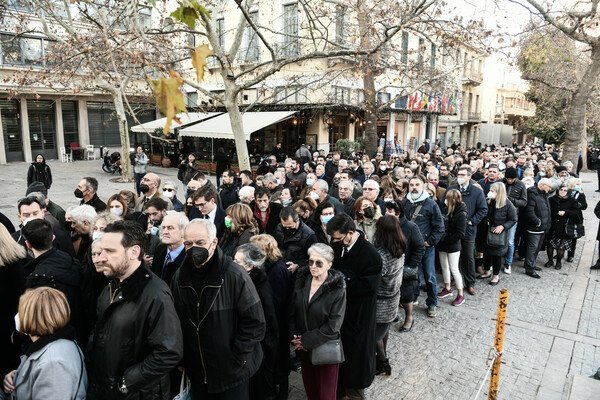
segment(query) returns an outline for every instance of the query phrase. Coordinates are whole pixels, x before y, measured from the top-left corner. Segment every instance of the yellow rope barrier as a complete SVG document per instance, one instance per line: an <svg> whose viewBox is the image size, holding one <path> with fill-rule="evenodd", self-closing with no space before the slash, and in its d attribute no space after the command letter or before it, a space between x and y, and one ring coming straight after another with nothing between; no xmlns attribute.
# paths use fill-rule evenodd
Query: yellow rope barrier
<svg viewBox="0 0 600 400"><path fill-rule="evenodd" d="M494 359L490 379L490 383L488 399L491 400L496 400L498 391L498 383L502 356L506 314L508 297L508 290L503 289L500 290L496 326L496 332L494 345L497 355Z"/></svg>

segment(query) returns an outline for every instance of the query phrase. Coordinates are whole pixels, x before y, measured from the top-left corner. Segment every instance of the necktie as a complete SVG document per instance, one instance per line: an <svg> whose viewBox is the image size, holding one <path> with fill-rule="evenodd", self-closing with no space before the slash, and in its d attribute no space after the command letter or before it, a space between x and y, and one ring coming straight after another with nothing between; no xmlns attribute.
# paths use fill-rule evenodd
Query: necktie
<svg viewBox="0 0 600 400"><path fill-rule="evenodd" d="M461 187L461 193L464 193L466 189L463 187Z"/></svg>
<svg viewBox="0 0 600 400"><path fill-rule="evenodd" d="M163 279L165 271L166 271L166 266L170 263L171 259L171 257L170 252L168 252L165 258L165 262L164 262L161 274L161 279Z"/></svg>
<svg viewBox="0 0 600 400"><path fill-rule="evenodd" d="M347 253L348 251L346 247L343 247L341 257L344 257Z"/></svg>

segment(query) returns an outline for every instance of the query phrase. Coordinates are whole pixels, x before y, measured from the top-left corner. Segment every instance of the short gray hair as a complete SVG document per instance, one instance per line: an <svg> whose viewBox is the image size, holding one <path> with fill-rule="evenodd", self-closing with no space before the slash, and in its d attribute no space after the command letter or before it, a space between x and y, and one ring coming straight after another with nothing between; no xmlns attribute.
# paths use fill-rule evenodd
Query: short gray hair
<svg viewBox="0 0 600 400"><path fill-rule="evenodd" d="M320 255L324 258L330 263L333 263L334 257L334 253L332 248L328 245L321 243L316 243L312 245L309 247L308 252L309 257L314 252L318 253Z"/></svg>
<svg viewBox="0 0 600 400"><path fill-rule="evenodd" d="M207 229L209 237L211 241L215 239L217 236L217 230L215 225L212 221L205 219L196 218L189 222L185 228L186 231L189 228L194 225L199 225L197 224L203 225L205 229Z"/></svg>
<svg viewBox="0 0 600 400"><path fill-rule="evenodd" d="M242 245L237 248L236 253L237 254L239 253L243 255L243 261L245 265L252 265L256 269L263 269L266 258L266 254L255 244L251 243L247 243Z"/></svg>
<svg viewBox="0 0 600 400"><path fill-rule="evenodd" d="M165 217L170 216L176 216L177 218L177 224L179 228L181 231L185 231L186 226L188 225L189 221L188 217L182 212L178 212L173 210L167 210L166 213ZM163 219L163 223L161 225L161 229L164 222L164 217Z"/></svg>
<svg viewBox="0 0 600 400"><path fill-rule="evenodd" d="M363 169L365 166L369 166L369 167L374 169L374 164L372 162L368 161L363 164Z"/></svg>
<svg viewBox="0 0 600 400"><path fill-rule="evenodd" d="M39 192L33 192L28 195L27 196L27 197L32 196L36 198L42 209L45 209L46 207L46 198L47 198L43 193Z"/></svg>
<svg viewBox="0 0 600 400"><path fill-rule="evenodd" d="M313 184L313 188L317 188L324 191L326 194L329 190L329 187L327 182L324 180L320 179L320 180Z"/></svg>
<svg viewBox="0 0 600 400"><path fill-rule="evenodd" d="M379 190L380 188L379 183L377 181L370 179L369 179L365 181L363 185L363 191L367 184L373 184L376 189Z"/></svg>
<svg viewBox="0 0 600 400"><path fill-rule="evenodd" d="M240 200L244 200L242 199L247 198L253 199L254 197L255 188L252 186L243 186L243 187L239 189L238 196Z"/></svg>
<svg viewBox="0 0 600 400"><path fill-rule="evenodd" d="M263 176L263 183L275 183L276 181L276 179L273 173L268 173Z"/></svg>
<svg viewBox="0 0 600 400"><path fill-rule="evenodd" d="M177 184L174 182L170 180L166 181L161 185L164 187L166 185L174 186L173 187L176 193L177 191Z"/></svg>
<svg viewBox="0 0 600 400"><path fill-rule="evenodd" d="M97 217L96 210L92 206L84 204L84 205L77 206L72 208L68 210L70 217L78 223L82 223L86 221L92 225L93 225Z"/></svg>

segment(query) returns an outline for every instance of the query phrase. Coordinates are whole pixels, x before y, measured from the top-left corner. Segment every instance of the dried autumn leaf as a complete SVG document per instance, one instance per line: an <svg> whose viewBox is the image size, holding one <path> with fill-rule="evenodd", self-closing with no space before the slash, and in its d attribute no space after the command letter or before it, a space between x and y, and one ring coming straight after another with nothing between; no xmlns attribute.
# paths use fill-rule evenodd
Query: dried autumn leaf
<svg viewBox="0 0 600 400"><path fill-rule="evenodd" d="M197 80L198 84L202 81L204 73L204 68L206 64L206 57L213 55L213 50L210 49L208 44L204 44L195 48L192 52L192 64L196 70Z"/></svg>
<svg viewBox="0 0 600 400"><path fill-rule="evenodd" d="M170 71L170 78L160 78L160 80L151 80L153 91L157 105L166 118L166 124L163 130L163 135L168 136L171 123L174 119L177 123L182 123L176 116L179 111L187 112L183 95L179 88L183 85L183 81L176 72Z"/></svg>

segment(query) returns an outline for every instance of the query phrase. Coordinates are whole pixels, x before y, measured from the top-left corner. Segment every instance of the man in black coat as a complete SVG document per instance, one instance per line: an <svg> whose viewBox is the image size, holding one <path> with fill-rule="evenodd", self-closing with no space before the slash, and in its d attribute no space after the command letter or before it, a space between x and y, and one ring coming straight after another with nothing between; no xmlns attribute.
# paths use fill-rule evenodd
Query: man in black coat
<svg viewBox="0 0 600 400"><path fill-rule="evenodd" d="M49 222L42 219L36 219L27 223L23 230L23 234L27 248L33 253L34 259L25 266L25 289L31 289L42 287L52 287L64 293L68 301L71 312L70 322L77 331L78 340L87 340L83 334L82 317L82 301L80 287L81 279L80 266L78 260L63 251L53 249L52 240L54 233Z"/></svg>
<svg viewBox="0 0 600 400"><path fill-rule="evenodd" d="M216 163L216 179L217 187L220 186L220 178L223 172L231 168L230 162L229 158L225 154L223 148L218 148L217 153L214 158L214 160Z"/></svg>
<svg viewBox="0 0 600 400"><path fill-rule="evenodd" d="M291 205L282 209L279 216L281 222L276 228L273 235L276 241L290 272L295 273L299 267L304 267L308 266L308 250L311 245L318 242L316 235L312 229L302 222L297 211Z"/></svg>
<svg viewBox="0 0 600 400"><path fill-rule="evenodd" d="M507 197L515 207L517 210L517 215L519 215L521 210L527 206L527 190L524 183L517 179L518 171L513 167L508 167L505 172L505 177L503 181L506 189ZM515 235L517 231L518 223L508 230L508 249L505 256L504 269L505 273L510 274L514 255L515 243Z"/></svg>
<svg viewBox="0 0 600 400"><path fill-rule="evenodd" d="M192 398L248 399L248 388L249 380L257 371L263 359L263 352L260 344L265 334L265 319L259 297L248 273L228 256L224 255L217 244L216 227L208 220L192 220L186 228L184 235L187 256L184 262L174 275L171 286L177 312L180 318L183 335L184 356L182 364L191 382Z"/></svg>
<svg viewBox="0 0 600 400"><path fill-rule="evenodd" d="M178 364L183 354L181 327L168 286L145 266L142 261L145 238L143 229L135 221L118 221L106 226L102 240L102 251L96 261L102 266L104 274L111 279L98 298L98 320L94 334L90 363L88 397L93 400L122 398L127 399L170 399L169 374Z"/></svg>
<svg viewBox="0 0 600 400"><path fill-rule="evenodd" d="M75 197L81 199L80 204L81 205L87 204L92 206L97 212L106 211L106 204L98 197L97 193L98 187L98 182L96 178L90 177L84 177L79 183L74 193Z"/></svg>
<svg viewBox="0 0 600 400"><path fill-rule="evenodd" d="M382 262L381 258L375 247L366 240L363 233L358 232L352 219L347 214L337 214L327 223L327 232L332 238L334 253L333 268L343 273L345 277L347 298L345 315L341 331L345 362L340 364L338 384L338 397L348 396L352 398L364 398L364 389L370 386L374 378L376 365L375 346L376 306L377 292L381 278Z"/></svg>
<svg viewBox="0 0 600 400"><path fill-rule="evenodd" d="M259 227L259 233L261 234L265 233L273 236L275 229L280 222L279 216L282 206L276 203L270 203L270 191L265 187L257 187L254 195L255 201L250 204L252 210Z"/></svg>
<svg viewBox="0 0 600 400"><path fill-rule="evenodd" d="M189 221L187 217L182 213L169 211L164 217L161 224L162 232L161 244L157 248L154 254L151 270L156 275L170 285L172 278L176 271L181 265L186 255L183 236L185 227Z"/></svg>
<svg viewBox="0 0 600 400"><path fill-rule="evenodd" d="M31 220L38 219L44 219L44 215L43 208L35 196L20 199L18 203L19 218L22 224L25 225ZM68 234L61 230L57 229L53 229L54 237L52 243L55 248L75 257L76 255L72 242ZM18 230L10 235L20 244L26 247L25 240L22 234L22 230Z"/></svg>
<svg viewBox="0 0 600 400"><path fill-rule="evenodd" d="M528 201L525 213L526 213L527 244L524 268L525 267L527 276L539 279L540 275L535 271L541 269L535 266L536 259L543 242L544 237L550 231L551 225L551 211L548 199L548 193L551 189L551 180L547 178L543 178L538 182L538 186L529 188L527 192Z"/></svg>
<svg viewBox="0 0 600 400"><path fill-rule="evenodd" d="M235 182L235 173L232 169L228 169L222 173L222 178L223 184L218 188L219 195L222 203L222 207L225 211L231 205L237 203L239 200L238 196L239 190L239 186Z"/></svg>
<svg viewBox="0 0 600 400"><path fill-rule="evenodd" d="M216 204L217 194L210 186L206 185L195 191L192 198L194 206L189 215L190 220L198 218L203 219L207 219L214 223L217 229L217 237L220 241L225 231L225 222L226 212Z"/></svg>

